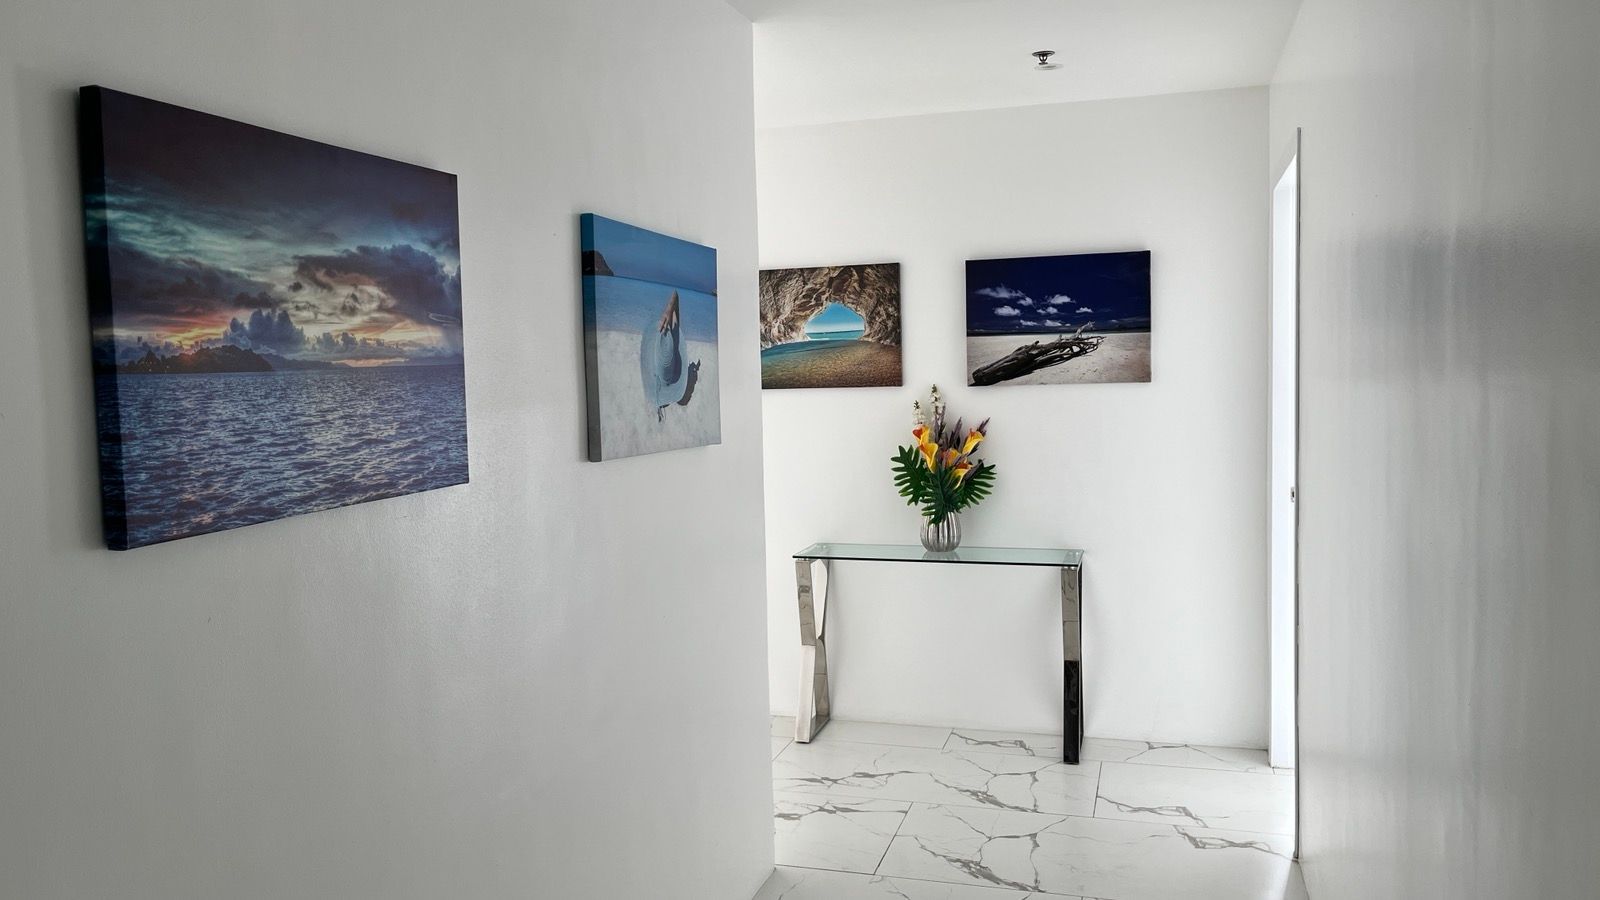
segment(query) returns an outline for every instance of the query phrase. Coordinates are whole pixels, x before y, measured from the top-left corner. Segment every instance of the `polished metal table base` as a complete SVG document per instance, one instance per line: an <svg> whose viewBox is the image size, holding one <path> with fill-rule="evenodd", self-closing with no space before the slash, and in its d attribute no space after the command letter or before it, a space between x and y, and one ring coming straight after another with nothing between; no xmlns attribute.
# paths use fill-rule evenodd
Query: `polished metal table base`
<svg viewBox="0 0 1600 900"><path fill-rule="evenodd" d="M802 743L809 742L830 718L830 701L825 634L829 565L827 560L795 559L798 593L801 649L800 698L796 720L795 740Z"/></svg>
<svg viewBox="0 0 1600 900"><path fill-rule="evenodd" d="M809 743L829 720L830 700L825 632L828 592L829 560L797 557L795 561L799 614L801 651L799 704L795 727L795 742ZM1082 685L1081 564L1060 567L1063 650L1064 724L1064 761L1072 765L1080 762L1084 728Z"/></svg>

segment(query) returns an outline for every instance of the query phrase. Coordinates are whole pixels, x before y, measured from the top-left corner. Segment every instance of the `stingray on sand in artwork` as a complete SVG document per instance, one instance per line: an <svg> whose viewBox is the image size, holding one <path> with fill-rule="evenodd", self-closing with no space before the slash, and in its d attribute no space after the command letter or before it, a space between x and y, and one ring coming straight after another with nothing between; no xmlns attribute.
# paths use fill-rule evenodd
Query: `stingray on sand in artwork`
<svg viewBox="0 0 1600 900"><path fill-rule="evenodd" d="M582 218L582 261L588 415L588 456L596 461L720 443L720 416L717 365L716 255L713 249L587 213Z"/></svg>

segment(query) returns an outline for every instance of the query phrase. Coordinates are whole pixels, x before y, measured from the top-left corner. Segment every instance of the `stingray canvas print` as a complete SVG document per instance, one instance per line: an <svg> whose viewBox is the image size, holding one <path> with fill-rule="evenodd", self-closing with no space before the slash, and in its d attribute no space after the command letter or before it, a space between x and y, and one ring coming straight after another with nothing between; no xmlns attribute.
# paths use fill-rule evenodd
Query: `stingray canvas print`
<svg viewBox="0 0 1600 900"><path fill-rule="evenodd" d="M465 482L468 469L456 183L454 176L102 88L80 91L80 139L105 537L110 548L125 549Z"/></svg>
<svg viewBox="0 0 1600 900"><path fill-rule="evenodd" d="M587 213L580 220L589 460L598 461L720 443L720 406L718 376L717 265L715 249Z"/></svg>
<svg viewBox="0 0 1600 900"><path fill-rule="evenodd" d="M899 263L764 270L760 274L762 388L766 389L893 386L902 385L900 270Z"/></svg>
<svg viewBox="0 0 1600 900"><path fill-rule="evenodd" d="M967 367L970 385L1147 382L1151 380L1151 304L1150 251L1138 251L967 261Z"/></svg>

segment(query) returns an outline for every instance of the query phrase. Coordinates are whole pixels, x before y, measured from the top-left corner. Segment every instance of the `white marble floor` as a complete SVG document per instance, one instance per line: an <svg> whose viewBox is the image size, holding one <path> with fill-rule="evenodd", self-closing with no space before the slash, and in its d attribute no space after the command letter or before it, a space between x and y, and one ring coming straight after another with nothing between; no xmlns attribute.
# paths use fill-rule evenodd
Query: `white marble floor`
<svg viewBox="0 0 1600 900"><path fill-rule="evenodd" d="M775 845L778 868L755 900L1010 900L1059 898L1090 900L1283 900L1303 896L1292 862L1293 773L1271 768L1263 751L1097 739L1085 741L1083 763L1071 767L1060 762L1061 736L835 721L810 744L792 743L792 719L773 719Z"/></svg>

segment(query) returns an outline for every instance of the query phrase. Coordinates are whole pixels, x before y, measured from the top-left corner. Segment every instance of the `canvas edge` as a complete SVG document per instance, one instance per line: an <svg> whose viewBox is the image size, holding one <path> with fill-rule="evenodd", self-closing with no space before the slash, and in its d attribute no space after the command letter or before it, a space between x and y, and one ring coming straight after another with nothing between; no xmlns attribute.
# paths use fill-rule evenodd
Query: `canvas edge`
<svg viewBox="0 0 1600 900"><path fill-rule="evenodd" d="M98 325L113 322L110 289L109 224L104 200L106 181L102 110L105 89L93 85L80 87L78 92L77 129L80 176L80 211L83 218L86 286L89 320L89 347L95 423L97 463L99 467L102 535L108 549L123 551L132 547L128 540L125 487L121 444L111 440L102 413L109 409L120 424L121 406L119 387L114 367L110 373L102 373L94 357L94 334Z"/></svg>
<svg viewBox="0 0 1600 900"><path fill-rule="evenodd" d="M582 307L582 320L584 355L587 459L591 462L605 462L601 433L599 358L595 278L583 272L583 256L593 248L595 213L582 213L579 217L580 239L579 243L578 266Z"/></svg>

